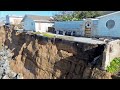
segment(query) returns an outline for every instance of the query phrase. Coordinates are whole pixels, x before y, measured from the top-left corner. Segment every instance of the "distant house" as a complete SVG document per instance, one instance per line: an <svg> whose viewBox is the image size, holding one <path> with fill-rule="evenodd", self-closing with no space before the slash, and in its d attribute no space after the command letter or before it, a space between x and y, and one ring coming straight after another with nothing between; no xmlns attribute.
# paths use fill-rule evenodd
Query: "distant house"
<svg viewBox="0 0 120 90"><path fill-rule="evenodd" d="M107 14L94 18L89 18L79 21L75 21L59 22L55 22L55 29L56 33L62 33L64 35L67 33L65 32L70 32L71 35L74 35L74 32L77 36L78 35L86 37L107 37L120 38L120 11L115 11L117 12L114 12Z"/></svg>
<svg viewBox="0 0 120 90"><path fill-rule="evenodd" d="M25 15L22 21L23 23L23 28L25 31L29 31L42 32L47 32L49 27L52 27L54 25L54 21L52 17L48 16L44 16L30 15Z"/></svg>
<svg viewBox="0 0 120 90"><path fill-rule="evenodd" d="M6 15L6 24L14 24L12 25L20 24L22 19L24 18L20 16L14 16Z"/></svg>

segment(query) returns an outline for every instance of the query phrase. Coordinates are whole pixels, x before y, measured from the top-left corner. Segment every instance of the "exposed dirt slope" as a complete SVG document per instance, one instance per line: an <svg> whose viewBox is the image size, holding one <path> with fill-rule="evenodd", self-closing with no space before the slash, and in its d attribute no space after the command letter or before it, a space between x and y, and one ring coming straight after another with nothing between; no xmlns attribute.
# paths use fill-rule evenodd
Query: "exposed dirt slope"
<svg viewBox="0 0 120 90"><path fill-rule="evenodd" d="M19 33L15 31L10 31L12 32L6 32L6 38L5 45L9 47L7 48L10 49L13 54L13 59L10 64L12 69L16 72L18 73L22 73L24 78L27 79L71 79L109 79L111 78L111 74L104 71L102 71L97 68L91 67L92 66L87 64L92 61L94 58L95 57L102 53L99 48L101 47L97 45L93 45L78 43L63 40L55 39L51 39L39 36L39 37L35 35L30 35L23 33Z"/></svg>

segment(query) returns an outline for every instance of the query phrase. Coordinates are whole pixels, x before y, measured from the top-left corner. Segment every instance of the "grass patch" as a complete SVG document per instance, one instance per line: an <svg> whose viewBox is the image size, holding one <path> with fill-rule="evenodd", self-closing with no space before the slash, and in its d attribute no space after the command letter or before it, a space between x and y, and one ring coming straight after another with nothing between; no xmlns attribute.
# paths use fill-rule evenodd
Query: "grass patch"
<svg viewBox="0 0 120 90"><path fill-rule="evenodd" d="M43 37L44 36L51 38L54 38L55 36L55 35L47 33L43 33Z"/></svg>
<svg viewBox="0 0 120 90"><path fill-rule="evenodd" d="M60 38L60 39L73 41L74 40L73 37L69 36L58 36L56 37L57 36L51 33L43 32L44 33L38 32L33 32L33 34L40 34L46 37L52 38L57 37L55 38Z"/></svg>
<svg viewBox="0 0 120 90"><path fill-rule="evenodd" d="M113 61L109 64L111 65L107 67L107 71L111 73L117 73L120 69L120 58L117 58L113 59Z"/></svg>
<svg viewBox="0 0 120 90"><path fill-rule="evenodd" d="M43 34L40 32L31 32L34 34Z"/></svg>
<svg viewBox="0 0 120 90"><path fill-rule="evenodd" d="M35 34L40 34L46 37L52 38L56 36L55 35L48 33L35 32L32 33Z"/></svg>

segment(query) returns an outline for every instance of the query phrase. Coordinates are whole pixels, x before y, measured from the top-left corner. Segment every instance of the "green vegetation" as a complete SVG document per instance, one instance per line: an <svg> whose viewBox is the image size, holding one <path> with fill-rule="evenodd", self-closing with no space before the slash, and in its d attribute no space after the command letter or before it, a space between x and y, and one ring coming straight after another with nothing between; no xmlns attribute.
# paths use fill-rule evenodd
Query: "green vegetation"
<svg viewBox="0 0 120 90"><path fill-rule="evenodd" d="M47 33L43 33L43 37L44 36L51 38L54 38L55 36L55 35Z"/></svg>
<svg viewBox="0 0 120 90"><path fill-rule="evenodd" d="M104 14L103 13L102 11L61 11L59 12L54 15L54 19L57 21L76 21L86 18L93 18L97 17Z"/></svg>
<svg viewBox="0 0 120 90"><path fill-rule="evenodd" d="M50 33L45 33L37 32L33 32L33 34L40 34L46 37L52 38L56 36Z"/></svg>
<svg viewBox="0 0 120 90"><path fill-rule="evenodd" d="M40 32L31 32L34 34L43 34Z"/></svg>
<svg viewBox="0 0 120 90"><path fill-rule="evenodd" d="M64 40L68 40L72 41L73 39L73 37L69 36L56 36L55 34L44 32L45 33L37 32L33 32L33 34L42 34L40 35L47 37L52 38L56 37L54 38L59 38Z"/></svg>
<svg viewBox="0 0 120 90"><path fill-rule="evenodd" d="M116 58L111 62L109 67L107 67L107 71L111 73L115 73L119 71L120 69L120 58Z"/></svg>

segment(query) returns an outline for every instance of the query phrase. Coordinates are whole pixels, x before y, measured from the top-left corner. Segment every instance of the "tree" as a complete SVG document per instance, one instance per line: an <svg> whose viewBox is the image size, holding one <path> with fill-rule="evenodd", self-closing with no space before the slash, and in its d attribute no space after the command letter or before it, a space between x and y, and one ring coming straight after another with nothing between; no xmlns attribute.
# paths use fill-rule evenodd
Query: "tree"
<svg viewBox="0 0 120 90"><path fill-rule="evenodd" d="M54 19L57 21L68 21L72 19L72 14L71 16L72 12L70 11L61 11L59 12L54 15Z"/></svg>
<svg viewBox="0 0 120 90"><path fill-rule="evenodd" d="M54 15L54 19L57 21L76 21L86 18L93 18L97 17L104 14L103 13L102 11L60 11L60 12Z"/></svg>

